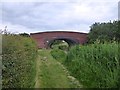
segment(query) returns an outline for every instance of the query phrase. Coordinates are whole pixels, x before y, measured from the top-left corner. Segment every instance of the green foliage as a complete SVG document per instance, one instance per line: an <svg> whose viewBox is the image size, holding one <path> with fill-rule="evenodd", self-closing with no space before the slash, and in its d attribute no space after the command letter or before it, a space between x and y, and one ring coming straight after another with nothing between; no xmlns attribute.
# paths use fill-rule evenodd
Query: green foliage
<svg viewBox="0 0 120 90"><path fill-rule="evenodd" d="M18 35L26 37L30 37L30 35L26 33L21 33Z"/></svg>
<svg viewBox="0 0 120 90"><path fill-rule="evenodd" d="M62 40L54 40L53 45L59 44L63 43Z"/></svg>
<svg viewBox="0 0 120 90"><path fill-rule="evenodd" d="M120 35L119 37L120 33L120 29L119 31L118 26L120 25L120 21L112 21L114 22L102 23L96 23L92 25L90 30L89 37L89 42L92 43L96 41L97 39L101 41L101 42L115 40L117 41L120 40Z"/></svg>
<svg viewBox="0 0 120 90"><path fill-rule="evenodd" d="M63 40L54 40L54 41L51 46L52 49L59 49L63 50L68 51L69 47L68 43Z"/></svg>
<svg viewBox="0 0 120 90"><path fill-rule="evenodd" d="M70 46L64 45L59 45L59 49L66 51L68 51L69 47Z"/></svg>
<svg viewBox="0 0 120 90"><path fill-rule="evenodd" d="M111 88L120 87L119 82L120 84L120 60L118 56L120 56L119 52L118 51L118 44L114 42L115 43L105 43L103 44L97 43L86 46L76 46L70 49L70 53L69 51L68 56L64 64L66 65L68 69L71 73L71 75L72 75L78 79L85 87L94 88L106 88L104 87Z"/></svg>
<svg viewBox="0 0 120 90"><path fill-rule="evenodd" d="M64 71L62 65L58 63L58 61L53 58L50 53L50 50L41 49L37 52L39 52L39 55L40 59L38 59L39 66L38 70L39 68L39 79L37 79L41 82L39 82L40 88L52 88L51 90L53 90L53 88L73 88L77 87L77 85L72 84L70 80L69 80L67 76L68 76L65 70ZM42 60L44 59L45 56L46 58L46 60Z"/></svg>
<svg viewBox="0 0 120 90"><path fill-rule="evenodd" d="M3 44L2 48L3 50L3 56L2 61L3 65L2 78L3 81L2 82L3 85L1 86L4 88L28 88L33 87L35 82L34 80L36 71L35 70L35 63L36 63L35 59L37 54L37 50L35 42L30 38L26 37L24 37L17 35L13 35L7 34L9 35L3 35L3 42L2 40Z"/></svg>
<svg viewBox="0 0 120 90"><path fill-rule="evenodd" d="M50 52L53 57L54 58L62 63L65 61L67 55L63 50L57 49L52 49L52 51Z"/></svg>

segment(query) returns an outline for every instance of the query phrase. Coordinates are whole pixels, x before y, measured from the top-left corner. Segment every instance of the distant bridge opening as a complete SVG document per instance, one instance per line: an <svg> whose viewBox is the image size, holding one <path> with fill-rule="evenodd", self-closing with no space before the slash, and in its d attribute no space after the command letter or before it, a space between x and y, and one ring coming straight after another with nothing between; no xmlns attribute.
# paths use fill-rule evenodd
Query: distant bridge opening
<svg viewBox="0 0 120 90"><path fill-rule="evenodd" d="M55 47L60 49L60 47L64 47L68 48L74 45L79 44L77 40L73 40L69 38L58 38L54 39L50 41L48 41L48 46L46 47L51 48L55 48Z"/></svg>
<svg viewBox="0 0 120 90"><path fill-rule="evenodd" d="M61 40L67 43L70 47L77 44L85 44L86 43L88 39L87 38L87 33L74 32L64 31L53 31L49 32L46 32L32 33L29 35L37 42L38 48L51 48L55 41L57 40Z"/></svg>
<svg viewBox="0 0 120 90"><path fill-rule="evenodd" d="M70 46L65 40L61 39L54 39L56 40L52 40L48 45L48 48L57 49L61 49L66 48L67 50Z"/></svg>

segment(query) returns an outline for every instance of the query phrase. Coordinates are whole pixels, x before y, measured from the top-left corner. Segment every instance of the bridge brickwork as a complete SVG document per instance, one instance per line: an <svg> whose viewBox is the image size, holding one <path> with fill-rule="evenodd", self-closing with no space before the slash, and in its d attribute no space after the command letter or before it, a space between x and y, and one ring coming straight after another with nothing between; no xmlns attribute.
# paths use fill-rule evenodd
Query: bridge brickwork
<svg viewBox="0 0 120 90"><path fill-rule="evenodd" d="M71 43L80 44L85 44L86 43L88 39L87 36L89 34L85 33L75 32L61 31L55 31L51 32L46 32L32 33L29 35L37 42L38 48L48 48L49 47L49 43L54 40L60 39L61 40L66 40L66 42L69 41L71 41Z"/></svg>

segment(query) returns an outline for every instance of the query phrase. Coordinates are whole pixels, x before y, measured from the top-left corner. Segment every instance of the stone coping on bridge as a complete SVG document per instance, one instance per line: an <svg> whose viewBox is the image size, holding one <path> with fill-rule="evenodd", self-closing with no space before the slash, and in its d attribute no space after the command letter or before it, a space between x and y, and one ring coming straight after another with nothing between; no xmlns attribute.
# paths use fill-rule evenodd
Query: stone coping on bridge
<svg viewBox="0 0 120 90"><path fill-rule="evenodd" d="M30 35L36 34L49 33L77 33L84 34L88 35L88 33L81 32L73 31L47 31L43 32L40 32L30 33Z"/></svg>

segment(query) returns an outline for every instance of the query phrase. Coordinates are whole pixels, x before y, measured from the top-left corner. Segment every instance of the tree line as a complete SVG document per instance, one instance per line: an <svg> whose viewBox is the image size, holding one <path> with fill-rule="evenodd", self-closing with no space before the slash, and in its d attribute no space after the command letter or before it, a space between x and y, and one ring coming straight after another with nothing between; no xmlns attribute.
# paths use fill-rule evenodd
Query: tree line
<svg viewBox="0 0 120 90"><path fill-rule="evenodd" d="M108 42L115 40L113 41L120 41L120 21L116 21L110 22L112 21L105 23L100 23L98 22L97 24L97 22L90 26L90 31L88 35L89 41L89 43L92 43L96 41L97 40L99 40L101 42L109 41Z"/></svg>

